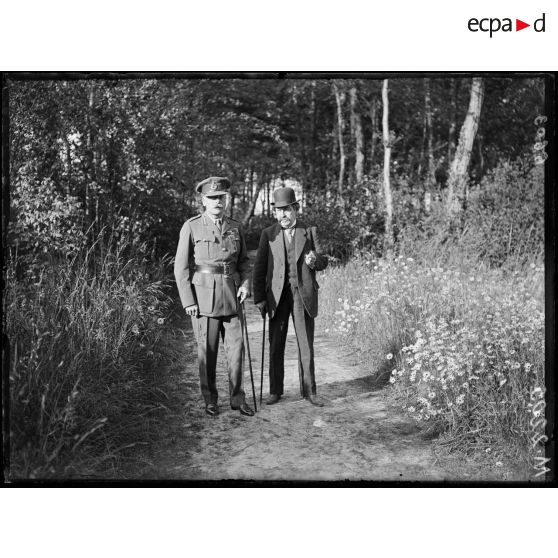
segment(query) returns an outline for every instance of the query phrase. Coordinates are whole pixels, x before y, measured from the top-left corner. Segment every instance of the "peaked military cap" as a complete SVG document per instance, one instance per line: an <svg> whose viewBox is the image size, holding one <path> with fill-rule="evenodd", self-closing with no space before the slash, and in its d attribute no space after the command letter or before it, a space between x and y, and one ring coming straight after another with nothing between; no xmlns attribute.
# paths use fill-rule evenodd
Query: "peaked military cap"
<svg viewBox="0 0 558 558"><path fill-rule="evenodd" d="M293 189L289 187L283 187L275 190L273 193L274 200L271 205L277 208L285 207L300 202L296 198L295 193Z"/></svg>
<svg viewBox="0 0 558 558"><path fill-rule="evenodd" d="M210 177L197 184L196 188L196 192L200 193L204 195L220 195L228 193L231 186L230 182L227 178L223 177Z"/></svg>

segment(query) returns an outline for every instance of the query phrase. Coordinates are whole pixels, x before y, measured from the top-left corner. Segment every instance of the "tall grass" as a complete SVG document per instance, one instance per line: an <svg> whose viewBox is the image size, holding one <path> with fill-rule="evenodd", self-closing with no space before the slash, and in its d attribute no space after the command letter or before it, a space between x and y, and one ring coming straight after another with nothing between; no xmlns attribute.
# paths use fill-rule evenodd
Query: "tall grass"
<svg viewBox="0 0 558 558"><path fill-rule="evenodd" d="M362 362L369 363L371 373L390 385L392 394L402 410L433 434L441 434L438 440L453 449L497 455L496 447L502 449L513 459L521 460L526 470L532 466L536 450L531 447L532 393L542 396L544 389L544 275L542 266L532 263L520 269L491 269L478 263L458 266L458 258L450 258L454 263L444 267L419 263L412 258L398 257L394 262L362 258L326 271L322 277L320 312L328 334L341 337L349 347L360 352Z"/></svg>
<svg viewBox="0 0 558 558"><path fill-rule="evenodd" d="M165 360L163 337L169 301L160 271L166 262L158 262L160 269L137 256L124 257L124 245L99 237L92 247L81 250L71 258L27 270L23 275L18 268L19 260L15 256L8 264L4 297L4 329L10 341L10 478L69 477L113 473L125 449L145 441L147 419L160 405L165 396L161 388L160 370Z"/></svg>

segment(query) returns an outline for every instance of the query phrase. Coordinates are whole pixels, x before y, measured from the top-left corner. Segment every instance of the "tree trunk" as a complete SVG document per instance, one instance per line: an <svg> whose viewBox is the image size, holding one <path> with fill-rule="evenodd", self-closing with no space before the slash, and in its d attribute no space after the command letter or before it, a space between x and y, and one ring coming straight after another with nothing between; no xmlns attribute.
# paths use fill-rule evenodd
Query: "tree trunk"
<svg viewBox="0 0 558 558"><path fill-rule="evenodd" d="M311 142L309 158L309 180L312 187L317 187L316 170L317 166L316 161L316 147L318 143L318 138L316 122L317 122L316 84L314 79L311 83L311 103L310 107L311 125L311 132L310 134ZM326 188L326 183L321 186Z"/></svg>
<svg viewBox="0 0 558 558"><path fill-rule="evenodd" d="M424 78L425 108L426 134L427 162L428 160L427 171L427 176L425 186L426 186L425 190L430 188L434 185L435 179L435 171L433 151L433 133L432 116L431 99L430 82L429 78Z"/></svg>
<svg viewBox="0 0 558 558"><path fill-rule="evenodd" d="M383 81L382 93L383 109L383 118L382 122L384 153L384 163L383 184L386 216L385 225L385 231L384 244L386 256L391 259L393 255L394 240L393 231L393 208L390 181L390 169L391 147L391 141L389 129L389 113L388 90L388 78Z"/></svg>
<svg viewBox="0 0 558 558"><path fill-rule="evenodd" d="M451 78L450 97L450 112L449 119L448 142L447 161L449 165L455 151L455 136L457 125L457 82L456 78Z"/></svg>
<svg viewBox="0 0 558 558"><path fill-rule="evenodd" d="M262 190L263 185L259 180L256 186L256 190L250 203L242 219L242 224L244 228L247 228L250 220L254 214L255 207L258 201L259 195ZM262 201L262 207L265 207L265 191L264 193L264 198Z"/></svg>
<svg viewBox="0 0 558 558"><path fill-rule="evenodd" d="M448 183L448 190L446 203L448 217L452 218L461 212L463 206L464 194L468 178L467 170L469 165L473 144L478 128L484 93L484 85L483 78L477 77L472 79L469 107L460 132L458 143L454 158L451 165Z"/></svg>
<svg viewBox="0 0 558 558"><path fill-rule="evenodd" d="M373 99L373 100L370 106L370 114L372 129L371 135L370 152L370 170L372 170L374 164L375 158L375 152L377 141L378 128L377 119L377 110L378 104L377 99Z"/></svg>
<svg viewBox="0 0 558 558"><path fill-rule="evenodd" d="M354 85L350 90L350 98L351 130L353 134L355 142L355 178L357 183L361 183L363 181L364 173L364 140L362 130L362 120L357 105L357 90Z"/></svg>
<svg viewBox="0 0 558 558"><path fill-rule="evenodd" d="M84 205L87 227L91 225L93 220L92 211L93 196L95 191L96 175L96 164L94 152L95 148L94 144L95 142L93 124L93 111L95 100L95 93L94 84L90 84L88 92L88 107L86 119L87 119L87 138L86 142L87 154L87 158L89 169L89 179L86 183L85 190L85 201Z"/></svg>
<svg viewBox="0 0 558 558"><path fill-rule="evenodd" d="M345 95L344 93L339 91L338 85L334 82L333 86L337 105L337 127L339 151L339 164L338 187L339 195L342 195L343 191L345 166L345 158L346 158L343 139L344 125L344 121L342 111Z"/></svg>

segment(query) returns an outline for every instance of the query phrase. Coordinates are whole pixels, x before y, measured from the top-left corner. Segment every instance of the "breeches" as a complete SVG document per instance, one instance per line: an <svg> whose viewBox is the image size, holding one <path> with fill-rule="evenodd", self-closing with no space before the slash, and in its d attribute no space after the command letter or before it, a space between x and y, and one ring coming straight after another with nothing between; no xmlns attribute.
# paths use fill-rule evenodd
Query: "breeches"
<svg viewBox="0 0 558 558"><path fill-rule="evenodd" d="M280 300L273 318L269 321L270 339L270 394L283 395L284 379L284 354L289 321L289 317L292 316L296 334L300 371L302 375L302 396L306 397L310 394L316 394L316 389L314 365L314 319L307 314L298 288L285 285Z"/></svg>
<svg viewBox="0 0 558 558"><path fill-rule="evenodd" d="M238 408L245 400L245 394L242 387L243 379L242 365L244 352L244 348L240 317L237 315L217 318L203 316L197 317L192 317L192 323L197 342L200 383L201 389L206 405L210 403L217 403L218 395L216 384L216 369L219 341L219 336L223 341L228 364L229 392L231 407Z"/></svg>

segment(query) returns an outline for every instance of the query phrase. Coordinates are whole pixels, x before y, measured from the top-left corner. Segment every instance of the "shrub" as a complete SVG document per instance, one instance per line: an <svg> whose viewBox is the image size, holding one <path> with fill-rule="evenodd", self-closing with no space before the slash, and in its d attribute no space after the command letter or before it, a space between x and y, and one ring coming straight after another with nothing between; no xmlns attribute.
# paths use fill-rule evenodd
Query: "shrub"
<svg viewBox="0 0 558 558"><path fill-rule="evenodd" d="M346 261L354 254L363 250L377 255L381 254L383 247L383 234L384 224L383 207L378 196L379 187L377 183L371 181L361 185L348 187L342 197L330 192L314 193L307 200L307 205L303 212L303 218L317 227L323 251L341 261Z"/></svg>
<svg viewBox="0 0 558 558"><path fill-rule="evenodd" d="M397 205L396 220L401 230L398 236L399 251L402 256L409 256L432 265L454 265L482 263L487 266L502 265L519 266L541 260L544 243L544 172L542 166L532 166L521 160L513 162L502 162L482 179L480 184L472 186L469 192L466 207L462 216L462 226L448 230L444 203L440 193L434 201L430 213L417 215L410 203L403 203L409 195L404 195Z"/></svg>
<svg viewBox="0 0 558 558"><path fill-rule="evenodd" d="M7 271L4 298L4 329L10 341L10 398L11 478L34 478L90 474L116 461L122 449L141 442L145 437L145 420L157 407L161 398L160 381L155 371L165 357L161 341L169 305L165 284L160 277L153 277L146 264L137 257L124 260L122 247L111 242L102 248L98 242L87 250L82 249L70 259L57 261L41 269L29 268L22 281L15 278L16 259L12 257Z"/></svg>

